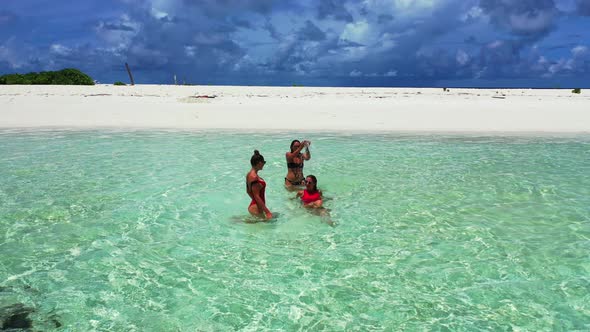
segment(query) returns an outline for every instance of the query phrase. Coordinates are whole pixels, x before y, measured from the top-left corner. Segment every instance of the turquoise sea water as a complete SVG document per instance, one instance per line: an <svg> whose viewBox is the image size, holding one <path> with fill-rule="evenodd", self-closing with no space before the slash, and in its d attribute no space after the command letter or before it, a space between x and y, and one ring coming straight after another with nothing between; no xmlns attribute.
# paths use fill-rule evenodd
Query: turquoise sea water
<svg viewBox="0 0 590 332"><path fill-rule="evenodd" d="M590 325L590 137L500 137L424 135L360 135L314 134L310 135L182 132L23 132L0 130L0 315L19 305L31 309L29 317L38 330L91 331L140 331L323 330L327 331L414 330L589 331ZM306 163L304 173L316 175L336 226L331 228L319 217L305 212L282 186L286 170L284 154L293 138L311 139L312 159ZM256 147L268 161L260 175L267 181L267 205L279 216L270 223L246 224L248 199L244 187L251 154Z"/></svg>

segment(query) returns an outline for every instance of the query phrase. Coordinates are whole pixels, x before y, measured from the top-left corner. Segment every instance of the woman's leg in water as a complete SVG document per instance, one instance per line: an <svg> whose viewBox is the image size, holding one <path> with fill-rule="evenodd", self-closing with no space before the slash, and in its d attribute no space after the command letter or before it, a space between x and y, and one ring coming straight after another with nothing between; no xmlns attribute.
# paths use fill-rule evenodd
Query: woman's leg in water
<svg viewBox="0 0 590 332"><path fill-rule="evenodd" d="M260 211L259 210L257 205L255 204L248 206L248 210L251 215L258 217L264 217L264 214Z"/></svg>

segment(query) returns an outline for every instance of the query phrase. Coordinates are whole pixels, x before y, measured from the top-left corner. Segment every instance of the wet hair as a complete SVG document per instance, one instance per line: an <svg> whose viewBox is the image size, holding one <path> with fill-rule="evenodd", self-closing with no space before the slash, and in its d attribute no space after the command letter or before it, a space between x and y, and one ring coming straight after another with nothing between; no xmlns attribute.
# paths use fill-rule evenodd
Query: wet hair
<svg viewBox="0 0 590 332"><path fill-rule="evenodd" d="M306 179L308 178L312 178L311 179L314 185L314 189L317 190L317 178L313 175L308 175L307 174Z"/></svg>
<svg viewBox="0 0 590 332"><path fill-rule="evenodd" d="M260 162L264 162L265 161L263 156L260 154L258 150L254 150L254 154L252 156L250 161L252 166L254 167L256 165Z"/></svg>
<svg viewBox="0 0 590 332"><path fill-rule="evenodd" d="M290 151L292 152L294 151L293 147L295 143L302 143L298 140L296 139L292 141L290 145Z"/></svg>

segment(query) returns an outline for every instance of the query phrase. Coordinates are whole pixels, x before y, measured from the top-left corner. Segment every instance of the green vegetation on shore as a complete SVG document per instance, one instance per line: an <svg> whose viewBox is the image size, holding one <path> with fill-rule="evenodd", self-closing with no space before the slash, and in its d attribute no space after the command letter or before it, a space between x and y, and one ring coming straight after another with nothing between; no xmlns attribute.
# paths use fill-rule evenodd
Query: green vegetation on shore
<svg viewBox="0 0 590 332"><path fill-rule="evenodd" d="M57 71L38 72L40 73L33 72L25 74L9 74L0 76L0 85L9 85L13 84L26 85L94 85L94 82L92 78L86 74L76 69L69 68Z"/></svg>

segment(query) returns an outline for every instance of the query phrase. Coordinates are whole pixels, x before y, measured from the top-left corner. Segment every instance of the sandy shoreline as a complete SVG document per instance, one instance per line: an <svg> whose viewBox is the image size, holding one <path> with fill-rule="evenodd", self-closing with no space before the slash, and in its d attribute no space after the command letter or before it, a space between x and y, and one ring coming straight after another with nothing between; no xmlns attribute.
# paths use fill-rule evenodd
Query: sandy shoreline
<svg viewBox="0 0 590 332"><path fill-rule="evenodd" d="M101 128L124 129L184 129L243 130L261 132L277 131L306 132L320 131L333 132L397 132L468 133L472 132L505 133L590 133L590 95L584 90L579 95L567 90L491 89L452 89L446 92L438 88L338 88L292 87L206 86L143 85L119 87L110 85L84 86L6 86L0 86L0 128L61 128L84 129Z"/></svg>

